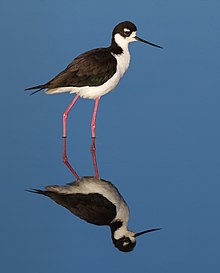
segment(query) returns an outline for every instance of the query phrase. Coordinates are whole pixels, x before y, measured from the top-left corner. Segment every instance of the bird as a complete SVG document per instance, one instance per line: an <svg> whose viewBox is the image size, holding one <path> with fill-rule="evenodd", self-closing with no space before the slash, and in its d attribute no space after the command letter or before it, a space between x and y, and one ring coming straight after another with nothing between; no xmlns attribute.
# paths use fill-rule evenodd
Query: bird
<svg viewBox="0 0 220 273"><path fill-rule="evenodd" d="M129 212L129 208L126 202L114 184L109 181L90 176L84 176L73 182L62 186L56 185L45 186L46 190L32 189L27 190L27 191L49 197L58 204L64 207L76 216L89 223L100 226L109 226L111 231L111 237L114 245L119 251L126 252L132 251L136 245L136 238L141 235L162 229L160 228L154 228L136 233L128 230Z"/></svg>
<svg viewBox="0 0 220 273"><path fill-rule="evenodd" d="M39 85L27 88L24 90L36 90L30 94L36 93L44 89L46 94L54 94L67 92L76 94L74 98L63 114L63 137L66 138L67 134L66 123L69 112L78 99L79 97L87 99L94 99L95 101L91 124L92 139L96 137L96 118L100 97L112 91L117 85L129 66L130 60L130 56L128 44L135 41L139 41L161 49L162 47L140 38L136 35L137 29L136 25L129 21L125 21L118 24L114 27L110 46L103 48L99 48L93 49L81 54L72 61L65 69L52 79L44 84Z"/></svg>

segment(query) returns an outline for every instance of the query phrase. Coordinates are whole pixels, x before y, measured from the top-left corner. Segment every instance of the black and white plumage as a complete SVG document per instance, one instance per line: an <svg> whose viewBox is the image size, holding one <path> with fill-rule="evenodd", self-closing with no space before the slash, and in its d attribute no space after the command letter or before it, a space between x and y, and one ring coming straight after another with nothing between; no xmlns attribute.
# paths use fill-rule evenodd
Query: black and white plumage
<svg viewBox="0 0 220 273"><path fill-rule="evenodd" d="M128 206L116 187L110 182L92 177L83 177L75 182L67 184L63 186L45 186L46 190L32 189L28 191L47 196L60 205L66 208L75 215L91 224L103 226L109 226L111 230L112 240L116 248L117 248L121 251L126 252L132 251L136 244L136 237L145 233L159 230L159 228L152 229L137 233L128 230L129 212Z"/></svg>
<svg viewBox="0 0 220 273"><path fill-rule="evenodd" d="M84 98L95 99L113 90L117 85L120 79L128 68L130 61L130 54L128 49L128 45L130 42L139 41L161 48L161 47L146 41L136 36L137 27L131 21L126 21L117 25L112 32L112 41L110 46L106 48L99 48L88 51L78 56L60 73L51 80L44 84L28 88L26 90L39 89L35 92L45 89L47 94L61 93L66 92L75 93Z"/></svg>
<svg viewBox="0 0 220 273"><path fill-rule="evenodd" d="M126 21L117 25L112 32L112 37L111 46L104 48L99 48L88 51L78 56L60 73L51 80L44 84L28 88L25 90L35 90L32 94L44 89L46 94L62 93L67 92L76 94L76 96L63 115L63 137L66 137L66 120L69 112L79 97L90 99L96 99L91 126L92 130L92 137L95 138L96 116L100 97L113 90L117 85L129 66L130 60L130 55L128 45L130 42L139 41L161 48L160 46L151 43L136 36L137 28L131 21Z"/></svg>

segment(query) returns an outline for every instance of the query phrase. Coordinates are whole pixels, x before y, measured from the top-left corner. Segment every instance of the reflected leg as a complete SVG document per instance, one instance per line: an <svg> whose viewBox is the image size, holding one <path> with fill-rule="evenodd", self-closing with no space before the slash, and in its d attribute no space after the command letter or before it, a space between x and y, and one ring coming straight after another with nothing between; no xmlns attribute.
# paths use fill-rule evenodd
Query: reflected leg
<svg viewBox="0 0 220 273"><path fill-rule="evenodd" d="M95 143L95 139L96 138L92 137L92 142L91 149L92 159L95 173L95 177L98 179L100 179L98 171L98 168L96 158L96 150Z"/></svg>
<svg viewBox="0 0 220 273"><path fill-rule="evenodd" d="M79 177L68 161L66 149L66 137L64 137L63 140L63 161L64 163L72 173L75 177L77 181L79 178Z"/></svg>

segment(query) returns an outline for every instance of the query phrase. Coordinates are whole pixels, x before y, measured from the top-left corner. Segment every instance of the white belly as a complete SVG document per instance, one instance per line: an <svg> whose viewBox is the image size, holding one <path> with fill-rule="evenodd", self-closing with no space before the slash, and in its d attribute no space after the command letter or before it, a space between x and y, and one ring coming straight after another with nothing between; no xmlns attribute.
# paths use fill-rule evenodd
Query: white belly
<svg viewBox="0 0 220 273"><path fill-rule="evenodd" d="M111 91L117 86L119 82L121 77L119 72L117 70L113 77L103 84L99 86L94 86L76 87L69 92L72 93L76 93L80 95L80 97L85 98L92 99L96 99L96 98L104 95Z"/></svg>

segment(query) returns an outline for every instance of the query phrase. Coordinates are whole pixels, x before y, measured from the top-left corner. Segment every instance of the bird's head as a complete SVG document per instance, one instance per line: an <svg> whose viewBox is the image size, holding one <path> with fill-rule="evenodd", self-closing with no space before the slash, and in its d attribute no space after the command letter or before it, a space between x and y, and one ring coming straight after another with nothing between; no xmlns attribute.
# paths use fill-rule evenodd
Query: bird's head
<svg viewBox="0 0 220 273"><path fill-rule="evenodd" d="M127 45L131 42L138 41L160 48L162 48L162 47L155 44L149 42L140 38L136 35L137 29L137 27L133 23L129 21L125 21L125 22L120 23L116 26L115 27L112 33L112 37L113 41L117 44L122 48Z"/></svg>
<svg viewBox="0 0 220 273"><path fill-rule="evenodd" d="M118 238L114 236L112 238L113 243L115 247L119 249L120 251L125 252L129 252L133 250L136 245L136 239L133 232L127 231L124 235Z"/></svg>
<svg viewBox="0 0 220 273"><path fill-rule="evenodd" d="M131 231L127 230L126 226L122 224L122 222L117 221L111 225L112 236L112 240L115 247L119 249L120 251L125 252L129 252L133 250L136 245L136 237L140 236L141 235L155 231L162 229L160 228L155 228L146 230L141 232L135 233Z"/></svg>

